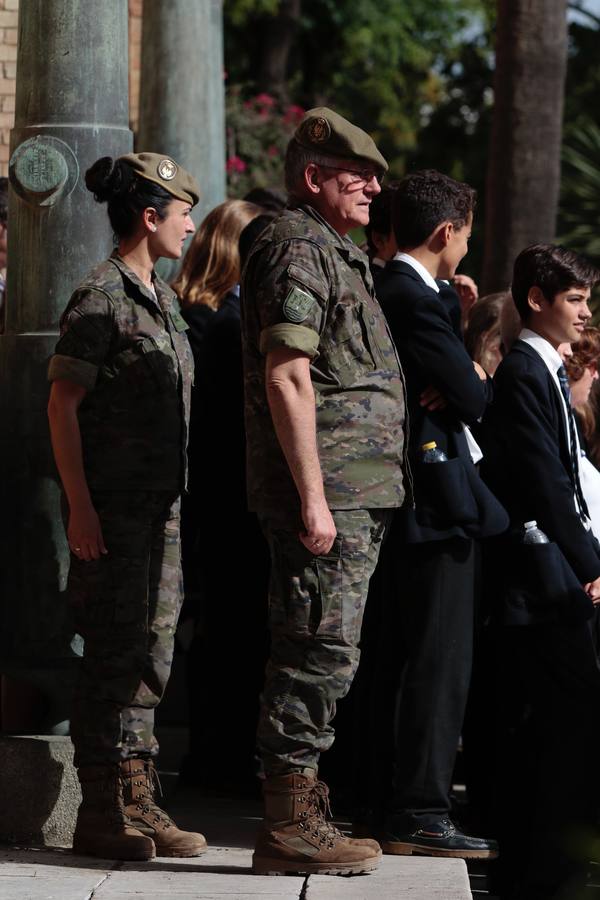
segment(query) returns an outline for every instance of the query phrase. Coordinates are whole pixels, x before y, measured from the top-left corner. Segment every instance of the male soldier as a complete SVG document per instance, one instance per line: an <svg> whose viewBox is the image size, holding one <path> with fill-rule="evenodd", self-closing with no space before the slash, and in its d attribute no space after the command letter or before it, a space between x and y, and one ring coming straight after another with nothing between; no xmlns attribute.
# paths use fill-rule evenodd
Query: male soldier
<svg viewBox="0 0 600 900"><path fill-rule="evenodd" d="M266 821L254 852L254 872L350 874L374 869L382 853L377 842L349 840L326 821L328 788L317 779L318 754L332 745L335 702L347 693L359 661L358 643L367 589L391 511L403 503L404 387L398 359L373 290L368 260L347 236L350 229L367 224L371 199L377 194L386 163L368 134L325 107L308 111L288 145L285 168L290 205L260 236L251 251L245 271L242 308L245 370L249 503L258 513L271 550L270 618L272 646L266 677L258 739L265 770Z"/></svg>

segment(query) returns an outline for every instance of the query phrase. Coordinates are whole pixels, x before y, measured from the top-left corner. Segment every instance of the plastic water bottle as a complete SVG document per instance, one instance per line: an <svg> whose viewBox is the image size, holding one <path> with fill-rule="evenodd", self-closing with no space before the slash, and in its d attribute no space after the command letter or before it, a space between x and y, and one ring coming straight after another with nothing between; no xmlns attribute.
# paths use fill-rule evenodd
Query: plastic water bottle
<svg viewBox="0 0 600 900"><path fill-rule="evenodd" d="M535 520L524 523L524 534L522 540L522 544L545 544L549 543L549 539L543 531L537 527L537 522Z"/></svg>
<svg viewBox="0 0 600 900"><path fill-rule="evenodd" d="M422 445L421 449L422 451L422 461L425 463L439 463L447 461L447 456L441 449L437 448L437 445L435 441L431 441Z"/></svg>

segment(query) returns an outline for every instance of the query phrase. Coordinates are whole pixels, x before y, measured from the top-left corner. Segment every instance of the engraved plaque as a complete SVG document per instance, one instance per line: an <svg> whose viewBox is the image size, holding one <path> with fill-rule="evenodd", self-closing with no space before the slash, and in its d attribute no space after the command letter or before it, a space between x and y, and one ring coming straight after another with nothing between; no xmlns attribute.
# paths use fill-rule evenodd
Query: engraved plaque
<svg viewBox="0 0 600 900"><path fill-rule="evenodd" d="M9 177L14 188L21 198L35 206L52 206L61 198L71 192L78 178L78 166L73 153L67 144L51 136L39 135L24 141L18 146L12 155L9 166Z"/></svg>
<svg viewBox="0 0 600 900"><path fill-rule="evenodd" d="M25 149L20 155L15 164L15 176L25 190L40 194L47 194L57 191L65 182L68 176L68 168L63 155L53 147L38 141Z"/></svg>

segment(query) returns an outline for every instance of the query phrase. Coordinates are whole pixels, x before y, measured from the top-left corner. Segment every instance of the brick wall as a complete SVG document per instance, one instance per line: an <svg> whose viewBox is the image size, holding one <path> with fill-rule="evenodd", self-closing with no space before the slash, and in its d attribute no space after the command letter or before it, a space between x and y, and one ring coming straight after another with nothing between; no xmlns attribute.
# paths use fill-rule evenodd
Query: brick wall
<svg viewBox="0 0 600 900"><path fill-rule="evenodd" d="M134 132L137 131L139 112L140 71L141 53L141 35L143 0L129 0L129 98L130 126Z"/></svg>
<svg viewBox="0 0 600 900"><path fill-rule="evenodd" d="M17 36L18 0L0 0L0 175L7 175L8 171L9 147L10 130L14 121Z"/></svg>
<svg viewBox="0 0 600 900"><path fill-rule="evenodd" d="M14 123L18 10L19 0L0 0L0 175L8 175L8 169L10 131ZM130 61L129 82L130 104L130 122L133 129L137 128L139 101L140 62L141 40L141 20L143 0L129 0L129 43Z"/></svg>

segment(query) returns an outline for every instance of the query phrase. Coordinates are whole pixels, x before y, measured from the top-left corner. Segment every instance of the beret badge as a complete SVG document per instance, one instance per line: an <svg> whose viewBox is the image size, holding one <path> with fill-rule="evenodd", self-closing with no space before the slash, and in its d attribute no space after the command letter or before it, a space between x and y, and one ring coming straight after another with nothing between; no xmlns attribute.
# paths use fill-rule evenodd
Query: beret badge
<svg viewBox="0 0 600 900"><path fill-rule="evenodd" d="M160 161L157 167L158 174L163 180L168 181L172 180L176 176L178 169L177 165L172 160L165 158Z"/></svg>
<svg viewBox="0 0 600 900"><path fill-rule="evenodd" d="M331 134L331 127L328 121L322 117L316 117L309 125L307 130L309 139L315 143L321 143L327 141Z"/></svg>

